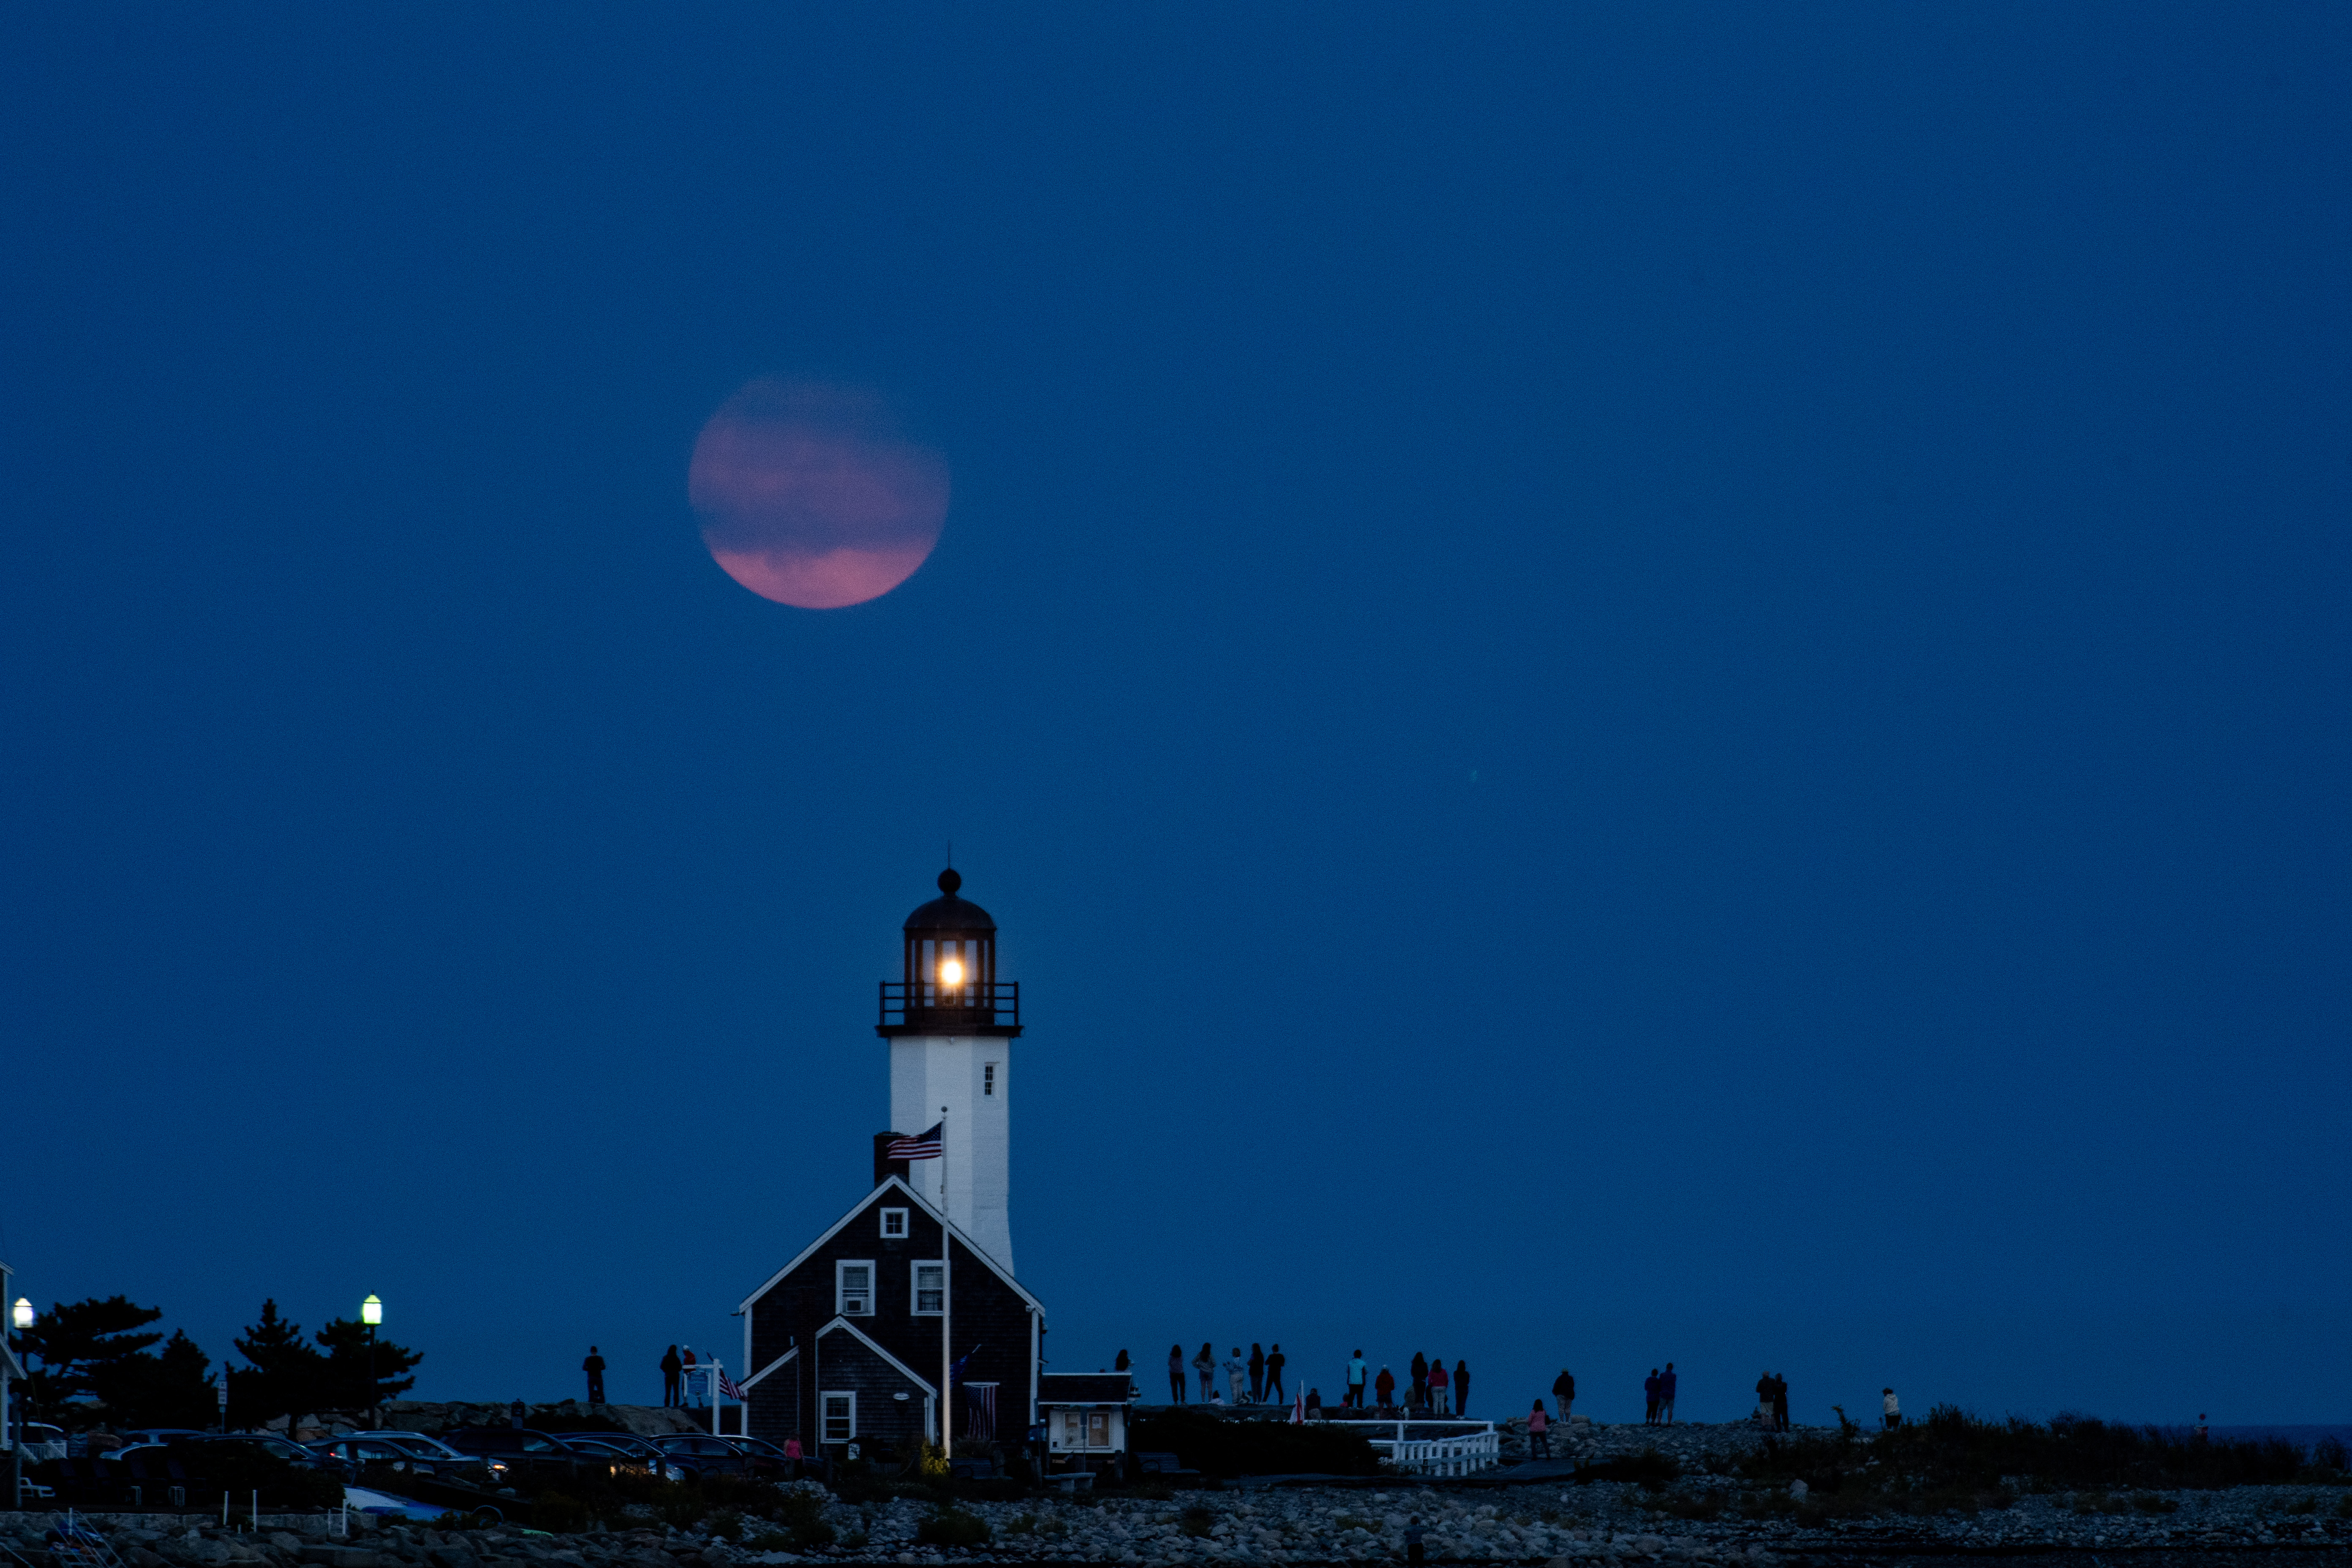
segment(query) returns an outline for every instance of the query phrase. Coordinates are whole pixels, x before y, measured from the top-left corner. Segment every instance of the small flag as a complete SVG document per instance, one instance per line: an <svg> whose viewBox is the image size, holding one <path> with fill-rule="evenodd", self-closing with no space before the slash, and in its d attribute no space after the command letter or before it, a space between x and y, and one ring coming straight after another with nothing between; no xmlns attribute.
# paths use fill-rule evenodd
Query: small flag
<svg viewBox="0 0 2352 1568"><path fill-rule="evenodd" d="M1291 1424L1303 1425L1305 1420L1305 1393L1303 1385L1294 1398L1294 1403L1290 1419Z"/></svg>
<svg viewBox="0 0 2352 1568"><path fill-rule="evenodd" d="M722 1397L740 1403L746 1402L748 1397L745 1392L722 1368L719 1374L719 1385Z"/></svg>
<svg viewBox="0 0 2352 1568"><path fill-rule="evenodd" d="M885 1158L890 1161L916 1161L942 1157L944 1121L922 1133L912 1137L899 1136L886 1146Z"/></svg>

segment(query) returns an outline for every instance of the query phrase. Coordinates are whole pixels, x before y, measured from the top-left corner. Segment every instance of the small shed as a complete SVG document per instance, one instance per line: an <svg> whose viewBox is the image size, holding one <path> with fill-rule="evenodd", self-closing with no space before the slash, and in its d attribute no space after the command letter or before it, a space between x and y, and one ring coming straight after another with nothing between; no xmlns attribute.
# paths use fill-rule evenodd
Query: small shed
<svg viewBox="0 0 2352 1568"><path fill-rule="evenodd" d="M1040 1373L1038 1377L1038 1419L1045 1429L1046 1463L1049 1471L1123 1469L1129 1445L1129 1417L1134 1402L1133 1383L1129 1373Z"/></svg>

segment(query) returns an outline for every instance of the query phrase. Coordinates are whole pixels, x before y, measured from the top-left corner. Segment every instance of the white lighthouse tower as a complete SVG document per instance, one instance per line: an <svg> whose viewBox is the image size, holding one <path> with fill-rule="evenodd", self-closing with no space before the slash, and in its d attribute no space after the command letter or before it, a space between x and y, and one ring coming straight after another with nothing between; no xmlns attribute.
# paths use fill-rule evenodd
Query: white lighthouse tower
<svg viewBox="0 0 2352 1568"><path fill-rule="evenodd" d="M918 1193L943 1208L950 1221L1011 1274L1014 1268L1009 1229L1009 1110L1011 1044L1020 1034L1018 984L996 979L996 924L983 909L957 896L962 879L950 868L937 879L943 896L916 909L904 924L904 979L882 982L879 1035L889 1041L891 1127L912 1136L945 1121L943 1157L910 1163L907 1179Z"/></svg>

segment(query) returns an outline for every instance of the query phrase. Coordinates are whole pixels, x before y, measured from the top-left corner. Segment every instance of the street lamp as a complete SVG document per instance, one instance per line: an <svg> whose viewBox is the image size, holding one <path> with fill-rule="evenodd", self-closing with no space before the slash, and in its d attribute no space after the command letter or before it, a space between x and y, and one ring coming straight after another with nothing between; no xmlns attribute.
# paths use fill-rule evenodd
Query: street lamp
<svg viewBox="0 0 2352 1568"><path fill-rule="evenodd" d="M12 1319L15 1329L25 1331L32 1328L37 1314L28 1298L19 1297L12 1307Z"/></svg>
<svg viewBox="0 0 2352 1568"><path fill-rule="evenodd" d="M378 1406L378 1386L375 1374L375 1354L376 1332L383 1321L383 1303L377 1296L372 1293L362 1303L361 1317L368 1331L370 1385L369 1389L372 1429L381 1428L380 1410Z"/></svg>

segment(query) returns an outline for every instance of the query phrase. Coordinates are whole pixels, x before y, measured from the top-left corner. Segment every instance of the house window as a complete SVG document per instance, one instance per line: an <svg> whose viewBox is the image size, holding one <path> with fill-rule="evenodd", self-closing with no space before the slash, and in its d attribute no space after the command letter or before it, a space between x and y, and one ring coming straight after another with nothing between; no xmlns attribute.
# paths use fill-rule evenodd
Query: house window
<svg viewBox="0 0 2352 1568"><path fill-rule="evenodd" d="M1066 1449L1107 1448L1110 1447L1110 1416L1108 1412L1062 1411L1059 1423L1059 1447Z"/></svg>
<svg viewBox="0 0 2352 1568"><path fill-rule="evenodd" d="M983 1068L983 1096L993 1096L995 1092L997 1071L997 1063L986 1063Z"/></svg>
<svg viewBox="0 0 2352 1568"><path fill-rule="evenodd" d="M908 1236L908 1210L905 1208L885 1208L880 1211L881 1237L889 1240L905 1239Z"/></svg>
<svg viewBox="0 0 2352 1568"><path fill-rule="evenodd" d="M941 1315L944 1310L945 1267L943 1261L918 1261L912 1265L914 1315Z"/></svg>
<svg viewBox="0 0 2352 1568"><path fill-rule="evenodd" d="M824 1393L822 1396L822 1441L828 1443L849 1442L856 1438L856 1395L855 1392Z"/></svg>
<svg viewBox="0 0 2352 1568"><path fill-rule="evenodd" d="M871 1315L874 1310L874 1266L870 1260L856 1261L843 1260L836 1263L836 1312L845 1316Z"/></svg>

